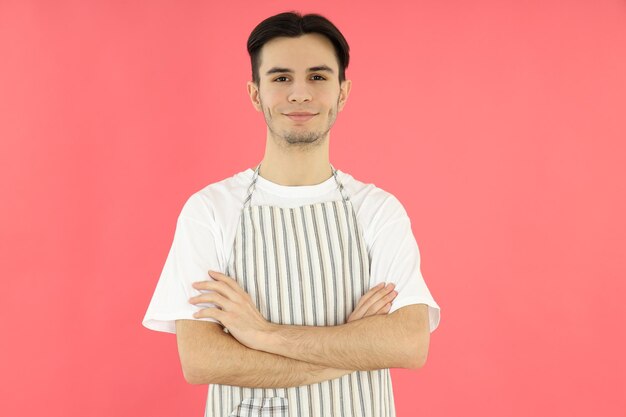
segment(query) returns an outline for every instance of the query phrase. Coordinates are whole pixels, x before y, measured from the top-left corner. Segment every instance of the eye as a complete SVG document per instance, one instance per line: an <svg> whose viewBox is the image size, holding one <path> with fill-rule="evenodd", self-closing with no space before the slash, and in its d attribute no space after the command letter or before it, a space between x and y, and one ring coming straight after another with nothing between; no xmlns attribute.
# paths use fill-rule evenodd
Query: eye
<svg viewBox="0 0 626 417"><path fill-rule="evenodd" d="M323 76L319 75L313 75L313 77L319 77L320 80L325 80L325 78Z"/></svg>
<svg viewBox="0 0 626 417"><path fill-rule="evenodd" d="M274 79L274 81L283 82L279 80L283 79L287 79L287 77L283 76L279 76L281 77L276 77L278 78Z"/></svg>

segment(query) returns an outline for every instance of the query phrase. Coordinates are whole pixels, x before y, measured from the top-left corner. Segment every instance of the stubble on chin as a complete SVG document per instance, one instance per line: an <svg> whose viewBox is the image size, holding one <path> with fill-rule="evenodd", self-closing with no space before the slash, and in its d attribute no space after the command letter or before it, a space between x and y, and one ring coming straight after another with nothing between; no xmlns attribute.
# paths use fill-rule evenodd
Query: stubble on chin
<svg viewBox="0 0 626 417"><path fill-rule="evenodd" d="M264 108L264 115L267 126L275 143L280 146L286 148L295 148L301 150L313 149L323 144L328 139L328 135L332 126L336 120L337 110L335 109L330 113L328 123L325 129L321 131L307 131L299 132L294 130L283 132L276 131L272 126L272 117L269 109Z"/></svg>

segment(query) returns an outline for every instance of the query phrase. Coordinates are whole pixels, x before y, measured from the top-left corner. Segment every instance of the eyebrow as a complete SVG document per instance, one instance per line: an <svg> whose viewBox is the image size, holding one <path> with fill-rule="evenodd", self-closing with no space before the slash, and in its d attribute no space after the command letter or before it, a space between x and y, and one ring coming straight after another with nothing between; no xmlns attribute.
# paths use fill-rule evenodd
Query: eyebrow
<svg viewBox="0 0 626 417"><path fill-rule="evenodd" d="M294 70L287 68L274 67L272 68L266 72L266 75L270 75L276 73L294 73ZM334 73L333 69L325 65L320 65L314 67L308 68L307 72L314 72L325 71L330 73Z"/></svg>

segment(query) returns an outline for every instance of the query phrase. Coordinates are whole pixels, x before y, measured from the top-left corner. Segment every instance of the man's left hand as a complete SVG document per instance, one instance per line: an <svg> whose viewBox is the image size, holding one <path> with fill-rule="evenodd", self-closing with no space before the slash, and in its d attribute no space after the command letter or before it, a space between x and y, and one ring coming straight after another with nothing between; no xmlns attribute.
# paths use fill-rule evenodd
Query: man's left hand
<svg viewBox="0 0 626 417"><path fill-rule="evenodd" d="M221 322L224 327L228 329L229 333L241 343L249 348L259 350L272 328L272 324L264 318L253 303L250 295L243 290L236 280L218 272L209 271L209 274L215 281L202 281L193 283L193 288L200 290L207 290L211 291L188 299L191 304L206 303L214 304L218 307L210 307L201 309L194 314L194 318L212 318Z"/></svg>

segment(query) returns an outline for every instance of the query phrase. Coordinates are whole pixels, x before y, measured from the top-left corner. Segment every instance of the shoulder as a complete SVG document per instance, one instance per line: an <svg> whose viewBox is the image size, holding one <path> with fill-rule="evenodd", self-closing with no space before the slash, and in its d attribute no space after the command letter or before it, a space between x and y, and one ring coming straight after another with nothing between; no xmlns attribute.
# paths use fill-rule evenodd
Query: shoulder
<svg viewBox="0 0 626 417"><path fill-rule="evenodd" d="M193 220L211 226L216 224L220 224L224 217L236 211L235 209L243 204L247 188L247 181L250 174L249 170L245 170L237 173L227 178L209 184L189 196L185 202L181 211L179 217Z"/></svg>
<svg viewBox="0 0 626 417"><path fill-rule="evenodd" d="M395 230L399 227L403 230L410 230L410 220L404 207L400 201L391 193L384 189L377 186L373 183L368 183L357 180L349 174L343 173L341 179L350 196L351 202L356 214L358 223L361 229L368 248L372 246L377 237L385 234L385 230Z"/></svg>
<svg viewBox="0 0 626 417"><path fill-rule="evenodd" d="M368 222L382 222L399 218L408 217L405 209L401 202L391 193L384 189L377 186L373 183L369 183L363 182L346 173L342 173L341 178L345 187L348 192L357 216Z"/></svg>

